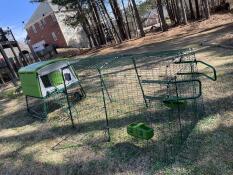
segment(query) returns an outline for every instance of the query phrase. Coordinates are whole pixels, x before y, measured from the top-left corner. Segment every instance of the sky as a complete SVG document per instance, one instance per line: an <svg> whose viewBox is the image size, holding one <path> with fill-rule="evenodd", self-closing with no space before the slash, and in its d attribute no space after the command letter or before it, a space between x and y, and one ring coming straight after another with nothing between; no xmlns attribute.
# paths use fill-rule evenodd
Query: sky
<svg viewBox="0 0 233 175"><path fill-rule="evenodd" d="M23 41L26 36L26 30L25 32L23 21L26 23L30 18L34 11L38 5L37 3L32 3L28 2L31 0L0 0L1 3L0 8L0 28L1 26L4 30L5 29L9 26L12 30L17 40Z"/></svg>

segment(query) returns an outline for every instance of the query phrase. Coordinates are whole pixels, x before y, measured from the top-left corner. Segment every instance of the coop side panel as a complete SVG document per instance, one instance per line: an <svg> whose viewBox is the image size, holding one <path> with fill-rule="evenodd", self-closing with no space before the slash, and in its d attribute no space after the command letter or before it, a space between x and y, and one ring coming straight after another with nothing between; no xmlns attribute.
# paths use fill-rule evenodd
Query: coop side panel
<svg viewBox="0 0 233 175"><path fill-rule="evenodd" d="M23 73L19 74L20 79L22 88L24 93L24 95L35 97L39 97L38 98L42 97L41 91L40 88L39 82L35 73Z"/></svg>

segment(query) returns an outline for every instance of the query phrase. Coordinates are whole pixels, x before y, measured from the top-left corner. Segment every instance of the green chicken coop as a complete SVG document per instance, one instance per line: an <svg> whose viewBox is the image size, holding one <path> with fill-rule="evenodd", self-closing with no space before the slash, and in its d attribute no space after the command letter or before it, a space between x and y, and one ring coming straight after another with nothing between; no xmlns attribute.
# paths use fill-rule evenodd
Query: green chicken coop
<svg viewBox="0 0 233 175"><path fill-rule="evenodd" d="M68 61L60 60L50 60L48 61L43 61L32 64L22 68L18 71L19 75L23 92L26 97L26 101L27 107L28 112L34 116L42 119L46 118L50 109L48 105L53 103L51 101L58 103L60 106L64 106L64 104L70 108L70 103L68 99L68 94L67 89L72 86L76 87L75 95L80 97L83 96L84 92L81 87L79 80L73 68ZM58 96L64 96L62 98ZM61 105L62 101L64 103Z"/></svg>

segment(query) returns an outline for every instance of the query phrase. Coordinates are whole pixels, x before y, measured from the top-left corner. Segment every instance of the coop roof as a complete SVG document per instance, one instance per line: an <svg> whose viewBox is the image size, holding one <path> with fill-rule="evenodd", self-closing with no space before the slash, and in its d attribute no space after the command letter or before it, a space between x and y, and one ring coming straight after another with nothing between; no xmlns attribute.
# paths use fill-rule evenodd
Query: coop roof
<svg viewBox="0 0 233 175"><path fill-rule="evenodd" d="M68 62L64 60L57 59L57 60L42 61L40 62L34 63L25 67L21 68L19 71L19 73L35 73L42 69L43 68L47 67L47 66L55 63L62 62L65 64L68 64Z"/></svg>

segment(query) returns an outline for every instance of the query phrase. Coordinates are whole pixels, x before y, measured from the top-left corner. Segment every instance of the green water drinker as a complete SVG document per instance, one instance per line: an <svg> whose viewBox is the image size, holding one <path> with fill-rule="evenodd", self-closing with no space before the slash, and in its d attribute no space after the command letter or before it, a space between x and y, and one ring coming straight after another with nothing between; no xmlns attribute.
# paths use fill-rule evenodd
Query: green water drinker
<svg viewBox="0 0 233 175"><path fill-rule="evenodd" d="M133 123L127 126L127 133L132 136L138 138L142 139L147 140L151 139L154 135L154 130L151 128L147 126L143 123Z"/></svg>

